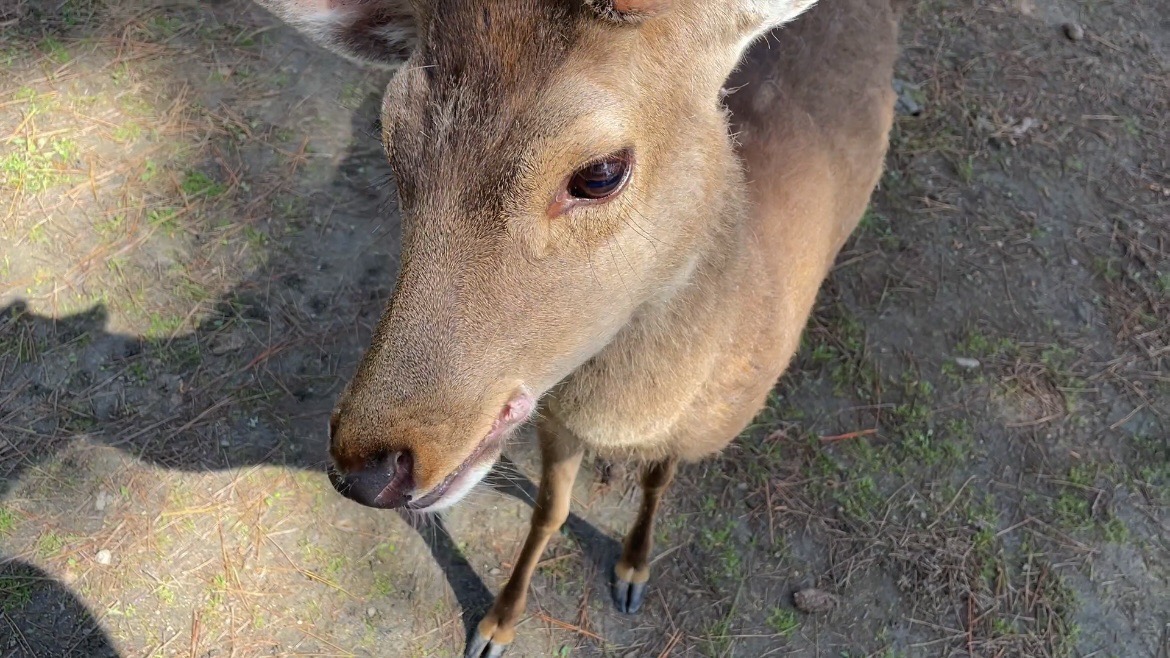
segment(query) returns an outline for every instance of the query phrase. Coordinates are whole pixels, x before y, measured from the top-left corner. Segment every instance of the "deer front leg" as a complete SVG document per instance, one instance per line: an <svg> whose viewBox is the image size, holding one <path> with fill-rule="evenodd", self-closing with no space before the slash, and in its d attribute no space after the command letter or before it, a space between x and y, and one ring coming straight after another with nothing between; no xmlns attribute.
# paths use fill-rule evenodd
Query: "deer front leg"
<svg viewBox="0 0 1170 658"><path fill-rule="evenodd" d="M528 535L512 574L489 612L479 624L467 646L464 658L498 658L515 637L515 626L525 609L528 589L536 566L551 536L559 530L568 517L572 487L583 455L583 448L577 439L564 430L552 428L546 421L537 426L542 462L542 474Z"/></svg>
<svg viewBox="0 0 1170 658"><path fill-rule="evenodd" d="M642 474L643 496L637 520L625 539L621 557L615 566L613 592L616 607L621 613L634 614L642 605L649 576L649 556L652 549L654 519L664 491L674 477L678 459L670 458L646 465Z"/></svg>

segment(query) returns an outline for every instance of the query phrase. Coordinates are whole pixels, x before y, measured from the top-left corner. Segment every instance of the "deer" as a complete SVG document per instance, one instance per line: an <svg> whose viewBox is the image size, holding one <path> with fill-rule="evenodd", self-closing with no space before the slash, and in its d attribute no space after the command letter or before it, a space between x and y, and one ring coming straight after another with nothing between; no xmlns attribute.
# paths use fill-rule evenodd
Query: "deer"
<svg viewBox="0 0 1170 658"><path fill-rule="evenodd" d="M328 421L329 480L342 495L365 506L433 514L457 503L489 472L518 428L534 418L542 466L529 531L509 579L466 643L467 658L498 657L512 643L538 559L569 515L571 489L585 453L641 463L641 504L612 573L613 602L622 613L637 613L646 598L655 515L679 466L719 454L752 421L795 354L820 288L871 200L881 176L894 116L893 72L900 10L887 0L565 0L257 0L267 9L326 48L353 60L394 69L381 106L381 135L396 188L402 225L400 267L390 300Z"/></svg>

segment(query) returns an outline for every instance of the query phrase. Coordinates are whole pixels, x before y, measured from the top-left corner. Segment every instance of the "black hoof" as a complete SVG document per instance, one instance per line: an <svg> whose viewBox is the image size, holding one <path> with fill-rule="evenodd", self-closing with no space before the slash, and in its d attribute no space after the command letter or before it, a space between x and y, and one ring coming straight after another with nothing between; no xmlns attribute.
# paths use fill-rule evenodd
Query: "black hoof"
<svg viewBox="0 0 1170 658"><path fill-rule="evenodd" d="M645 593L647 588L647 582L635 583L631 583L620 579L616 579L613 586L613 595L615 605L618 611L627 614L634 614L639 610L644 600Z"/></svg>
<svg viewBox="0 0 1170 658"><path fill-rule="evenodd" d="M464 658L498 658L503 655L508 645L494 642L489 638L483 637L477 630L474 631L465 651Z"/></svg>

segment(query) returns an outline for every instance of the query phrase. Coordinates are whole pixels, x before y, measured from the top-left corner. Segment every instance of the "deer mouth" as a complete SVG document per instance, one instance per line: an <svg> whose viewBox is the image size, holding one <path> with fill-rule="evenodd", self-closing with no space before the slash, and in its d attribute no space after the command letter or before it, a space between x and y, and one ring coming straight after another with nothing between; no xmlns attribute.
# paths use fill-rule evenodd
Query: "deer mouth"
<svg viewBox="0 0 1170 658"><path fill-rule="evenodd" d="M406 507L412 511L425 512L435 512L449 507L457 502L486 475L501 453L504 432L494 430L488 434L465 460L445 477L442 482L425 495L408 503ZM446 496L450 491L452 496Z"/></svg>
<svg viewBox="0 0 1170 658"><path fill-rule="evenodd" d="M406 507L414 511L431 512L442 510L458 502L488 473L500 454L505 437L529 418L535 407L535 397L522 385L499 412L489 431L467 458L428 493L408 503Z"/></svg>

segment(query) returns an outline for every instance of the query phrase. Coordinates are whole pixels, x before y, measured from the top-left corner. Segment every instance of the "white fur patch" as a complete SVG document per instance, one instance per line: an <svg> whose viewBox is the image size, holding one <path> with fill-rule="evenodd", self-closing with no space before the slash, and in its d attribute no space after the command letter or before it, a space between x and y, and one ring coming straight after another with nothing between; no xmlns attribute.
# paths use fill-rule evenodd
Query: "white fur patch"
<svg viewBox="0 0 1170 658"><path fill-rule="evenodd" d="M741 54L758 38L773 29L791 21L812 7L819 0L747 0L747 11L758 18L760 22L757 28L742 42L740 50Z"/></svg>
<svg viewBox="0 0 1170 658"><path fill-rule="evenodd" d="M449 488L435 503L420 511L427 513L438 512L450 508L461 500L490 472L495 460L489 460L468 469L459 475Z"/></svg>
<svg viewBox="0 0 1170 658"><path fill-rule="evenodd" d="M410 48L417 37L415 23L408 0L362 0L346 2L330 8L331 3L318 0L257 0L260 4L320 45L353 61L385 67L393 67L399 65L404 50ZM368 43L371 36L374 42L384 43L384 48Z"/></svg>

